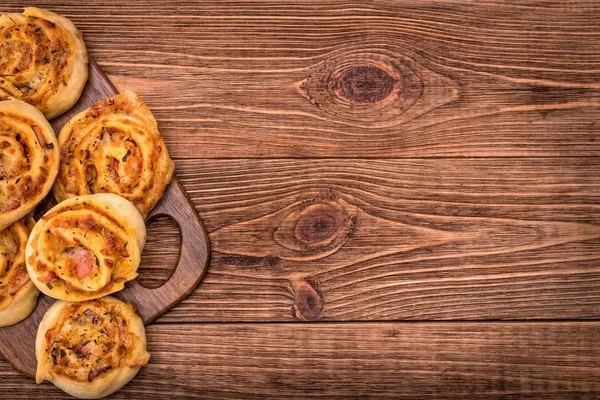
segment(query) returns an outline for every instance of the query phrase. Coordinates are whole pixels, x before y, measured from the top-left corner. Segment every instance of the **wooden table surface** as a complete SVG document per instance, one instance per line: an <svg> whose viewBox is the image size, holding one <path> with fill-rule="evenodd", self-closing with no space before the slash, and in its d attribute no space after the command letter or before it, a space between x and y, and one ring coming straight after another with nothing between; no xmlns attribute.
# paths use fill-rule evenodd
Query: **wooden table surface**
<svg viewBox="0 0 600 400"><path fill-rule="evenodd" d="M119 90L130 89L141 95L156 116L180 178L210 233L213 251L208 277L190 297L148 328L150 364L114 398L194 397L211 399L368 398L600 398L600 3L591 1L512 1L394 0L366 1L335 0L203 1L25 1L4 0L0 11L19 11L24 5L37 5L66 15L83 31L88 50ZM159 220L149 227L151 240L145 251L142 276L147 285L160 285L177 256L178 237L170 220ZM0 359L0 397L21 398L66 396L49 383L37 386Z"/></svg>

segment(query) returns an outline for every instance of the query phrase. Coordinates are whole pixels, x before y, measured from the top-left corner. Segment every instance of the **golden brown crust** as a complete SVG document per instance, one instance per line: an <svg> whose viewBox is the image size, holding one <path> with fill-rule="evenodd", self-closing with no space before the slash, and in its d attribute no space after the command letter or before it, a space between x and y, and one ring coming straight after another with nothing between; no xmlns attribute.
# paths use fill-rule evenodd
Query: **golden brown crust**
<svg viewBox="0 0 600 400"><path fill-rule="evenodd" d="M142 322L132 306L112 297L106 297L100 299L82 302L57 301L47 312L40 324L36 340L36 356L38 364L35 380L39 383L45 380L51 381L57 386L71 395L82 398L98 398L106 396L116 391L132 379L141 367L147 364L150 356L146 350L145 330Z"/></svg>
<svg viewBox="0 0 600 400"><path fill-rule="evenodd" d="M59 135L59 143L61 151L61 162L58 177L54 187L54 194L58 201L75 196L93 193L115 193L133 202L145 218L161 197L166 186L172 179L174 165L157 128L157 123L149 109L135 93L126 91L118 95L102 101L72 118L63 128Z"/></svg>
<svg viewBox="0 0 600 400"><path fill-rule="evenodd" d="M22 101L12 99L0 102L0 230L28 214L47 194L50 190L57 174L59 165L59 152L58 143L53 129L41 113L34 107Z"/></svg>
<svg viewBox="0 0 600 400"><path fill-rule="evenodd" d="M94 299L122 290L126 282L135 278L146 236L146 232L143 219L133 204L117 195L111 194L96 194L69 199L52 208L38 221L33 229L27 244L26 257L27 270L33 282L43 293L55 298L71 301L80 301Z"/></svg>
<svg viewBox="0 0 600 400"><path fill-rule="evenodd" d="M80 97L88 76L88 56L82 36L70 20L48 10L30 7L25 9L23 14L13 13L0 15L0 36L3 40L0 44L0 97L11 97L20 99L37 107L50 120L71 108Z"/></svg>
<svg viewBox="0 0 600 400"><path fill-rule="evenodd" d="M9 326L21 321L30 315L36 305L39 291L31 281L28 275L25 263L25 251L27 240L35 222L29 217L14 223L0 232L0 326Z"/></svg>

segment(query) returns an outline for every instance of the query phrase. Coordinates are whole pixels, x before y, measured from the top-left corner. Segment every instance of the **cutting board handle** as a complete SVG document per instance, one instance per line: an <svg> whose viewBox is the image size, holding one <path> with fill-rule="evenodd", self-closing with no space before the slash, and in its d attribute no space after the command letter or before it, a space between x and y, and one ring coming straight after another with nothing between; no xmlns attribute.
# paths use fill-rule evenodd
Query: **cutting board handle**
<svg viewBox="0 0 600 400"><path fill-rule="evenodd" d="M203 278L207 270L206 266L210 254L209 241L206 236L206 232L190 200L176 177L175 177L165 190L163 199L149 215L148 221L161 216L171 217L178 225L181 236L181 244L179 256L176 267L167 282L157 288L148 288L143 286L139 279L129 282L128 287L117 295L123 300L135 305L138 313L146 325L150 323L163 314L192 292Z"/></svg>

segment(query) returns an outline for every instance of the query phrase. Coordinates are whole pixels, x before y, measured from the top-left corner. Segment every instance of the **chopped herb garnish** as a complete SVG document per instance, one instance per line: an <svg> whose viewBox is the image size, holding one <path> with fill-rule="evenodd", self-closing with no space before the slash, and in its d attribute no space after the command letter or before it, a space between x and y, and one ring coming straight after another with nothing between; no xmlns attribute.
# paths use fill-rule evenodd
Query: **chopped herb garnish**
<svg viewBox="0 0 600 400"><path fill-rule="evenodd" d="M51 285L48 281L48 283L46 283L46 285L49 289L53 289L52 283Z"/></svg>
<svg viewBox="0 0 600 400"><path fill-rule="evenodd" d="M125 155L123 156L122 161L125 162L126 162L128 158L131 153L132 152L128 149Z"/></svg>

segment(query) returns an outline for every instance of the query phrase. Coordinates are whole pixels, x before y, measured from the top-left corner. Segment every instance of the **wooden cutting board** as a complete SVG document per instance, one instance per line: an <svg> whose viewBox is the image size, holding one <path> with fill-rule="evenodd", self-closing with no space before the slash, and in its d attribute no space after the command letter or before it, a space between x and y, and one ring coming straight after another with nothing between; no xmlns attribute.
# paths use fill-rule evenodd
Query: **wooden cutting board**
<svg viewBox="0 0 600 400"><path fill-rule="evenodd" d="M113 295L134 306L146 325L153 321L189 295L198 285L205 276L208 266L210 251L209 239L202 223L195 209L176 176L166 190L163 198L149 215L147 222L159 216L167 216L173 219L179 227L181 238L181 245L178 262L169 280L158 288L146 288L137 280L129 282L124 290ZM27 319L13 326L0 328L0 353L19 371L34 378L37 364L34 346L38 326L48 308L55 300L40 293L37 308ZM88 82L77 104L67 112L51 121L56 134L75 115L93 105L98 101L119 93L94 61L90 59ZM57 203L50 194L36 209L36 219Z"/></svg>

